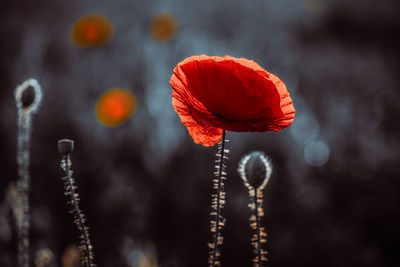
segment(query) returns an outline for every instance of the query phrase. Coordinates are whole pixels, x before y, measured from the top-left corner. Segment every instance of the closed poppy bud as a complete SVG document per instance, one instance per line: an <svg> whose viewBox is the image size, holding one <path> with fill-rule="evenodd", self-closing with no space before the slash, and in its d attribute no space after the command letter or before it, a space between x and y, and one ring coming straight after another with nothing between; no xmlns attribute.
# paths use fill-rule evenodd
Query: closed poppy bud
<svg viewBox="0 0 400 267"><path fill-rule="evenodd" d="M31 78L25 81L15 89L15 96L17 104L17 108L29 113L34 113L37 111L42 99L42 91L41 87L37 81L37 80Z"/></svg>
<svg viewBox="0 0 400 267"><path fill-rule="evenodd" d="M272 173L272 165L270 160L268 156L266 156L263 152L255 151L247 155L242 158L239 164L238 172L244 183L249 189L254 188L259 188L263 189L267 184Z"/></svg>
<svg viewBox="0 0 400 267"><path fill-rule="evenodd" d="M65 155L70 154L73 152L74 148L74 141L69 139L62 139L58 141L58 151L61 155Z"/></svg>

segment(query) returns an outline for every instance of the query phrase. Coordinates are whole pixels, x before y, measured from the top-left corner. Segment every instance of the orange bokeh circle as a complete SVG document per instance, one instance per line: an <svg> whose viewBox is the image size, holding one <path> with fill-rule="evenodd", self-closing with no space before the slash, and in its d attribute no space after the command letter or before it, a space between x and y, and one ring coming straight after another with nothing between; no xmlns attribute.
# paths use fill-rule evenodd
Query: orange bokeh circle
<svg viewBox="0 0 400 267"><path fill-rule="evenodd" d="M178 30L178 22L176 18L172 15L166 12L161 12L152 19L151 28L151 34L153 38L161 42L166 42L168 41L175 36Z"/></svg>
<svg viewBox="0 0 400 267"><path fill-rule="evenodd" d="M106 18L100 15L96 14L90 14L83 16L74 22L72 26L70 32L70 40L75 46L84 48L85 47L91 47L100 45L105 43L111 39L114 32L113 27L110 21Z"/></svg>
<svg viewBox="0 0 400 267"><path fill-rule="evenodd" d="M104 93L99 99L96 105L95 111L98 121L104 125L108 127L115 127L121 124L131 117L134 113L136 109L136 102L135 98L131 92L125 89L120 89L112 89Z"/></svg>

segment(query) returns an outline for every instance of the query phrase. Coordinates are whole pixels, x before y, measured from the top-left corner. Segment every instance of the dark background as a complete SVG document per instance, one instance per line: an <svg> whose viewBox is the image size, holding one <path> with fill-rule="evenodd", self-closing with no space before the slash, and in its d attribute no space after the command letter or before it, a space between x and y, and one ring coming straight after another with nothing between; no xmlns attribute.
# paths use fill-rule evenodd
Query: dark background
<svg viewBox="0 0 400 267"><path fill-rule="evenodd" d="M252 249L250 243L248 195L236 171L240 157L253 150L262 150L272 158L275 172L265 190L264 207L266 215L262 222L269 236L265 247L269 252L269 266L399 266L400 170L400 95L399 90L400 38L400 1L326 0L176 1L132 0L98 1L69 0L39 1L1 0L0 5L0 82L0 141L0 266L16 266L17 253L16 232L7 197L9 185L17 180L16 151L16 114L14 88L28 78L36 78L43 87L43 100L39 112L34 116L31 144L31 217L31 252L33 260L40 249L49 248L53 252L56 266L61 266L61 256L69 245L77 243L77 232L66 205L56 144L59 138L75 139L76 148L72 159L81 198L81 207L87 216L98 266L134 266L134 254L143 251L156 257L159 266L207 266L209 218L215 148L206 148L194 143L171 106L170 76L175 65L186 57L201 54L251 58L283 80L292 96L297 113L293 125L279 133L228 133L230 156L228 164L227 204L223 212L228 221L223 231L225 238L221 258L223 266L251 266ZM106 128L97 121L94 111L96 101L103 92L116 87L129 89L136 97L138 105L134 116L118 128ZM68 38L70 27L77 18L88 13L100 13L114 24L115 35L111 41L100 47L85 49L73 47ZM158 43L149 34L151 19L160 11L168 11L179 21L179 32L169 43Z"/></svg>

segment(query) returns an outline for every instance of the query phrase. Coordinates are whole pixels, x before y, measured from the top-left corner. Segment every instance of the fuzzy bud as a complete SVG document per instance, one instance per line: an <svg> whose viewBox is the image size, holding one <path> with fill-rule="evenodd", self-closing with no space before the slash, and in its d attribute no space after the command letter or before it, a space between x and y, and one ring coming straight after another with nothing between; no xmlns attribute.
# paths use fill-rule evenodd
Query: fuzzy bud
<svg viewBox="0 0 400 267"><path fill-rule="evenodd" d="M62 155L67 155L72 153L74 149L74 141L69 139L62 139L58 141L58 152Z"/></svg>
<svg viewBox="0 0 400 267"><path fill-rule="evenodd" d="M243 157L239 163L238 172L244 183L246 187L257 188L263 189L266 185L272 173L272 166L270 158L263 153L264 152L254 151Z"/></svg>

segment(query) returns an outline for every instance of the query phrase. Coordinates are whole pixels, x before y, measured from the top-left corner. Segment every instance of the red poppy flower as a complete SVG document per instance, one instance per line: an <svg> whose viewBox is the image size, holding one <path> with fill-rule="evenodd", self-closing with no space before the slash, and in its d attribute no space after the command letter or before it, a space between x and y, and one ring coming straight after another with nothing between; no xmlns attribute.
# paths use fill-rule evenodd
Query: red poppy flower
<svg viewBox="0 0 400 267"><path fill-rule="evenodd" d="M278 131L290 125L296 116L292 101L284 83L276 76L266 71L255 62L244 58L235 58L228 56L221 57L201 55L187 58L176 66L170 81L172 88L172 105L195 142L207 146L213 146L221 140L223 130L242 132L249 132Z"/></svg>

